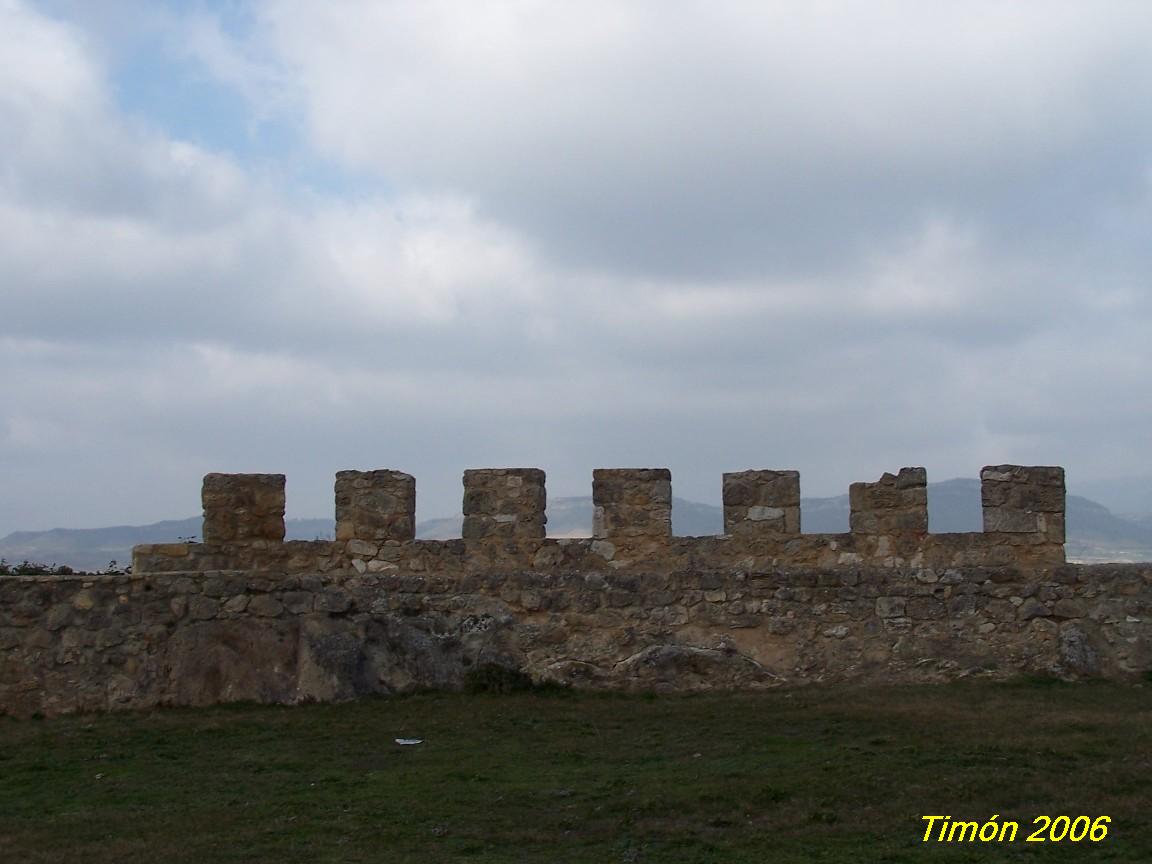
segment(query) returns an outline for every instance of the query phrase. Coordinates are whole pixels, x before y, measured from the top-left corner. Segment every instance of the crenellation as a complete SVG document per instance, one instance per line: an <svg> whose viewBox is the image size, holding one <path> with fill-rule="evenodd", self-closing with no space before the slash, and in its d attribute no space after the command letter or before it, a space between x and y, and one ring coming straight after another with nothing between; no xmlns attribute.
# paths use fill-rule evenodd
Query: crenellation
<svg viewBox="0 0 1152 864"><path fill-rule="evenodd" d="M798 471L744 471L724 475L724 536L671 536L671 473L666 469L605 469L594 471L595 537L547 539L545 477L538 469L477 469L464 472L463 539L414 540L415 479L399 471L341 471L336 479L337 540L283 542L284 476L210 474L204 480L205 542L137 546L131 576L0 577L0 713L46 713L250 699L289 703L431 687L459 687L477 663L500 662L541 679L588 687L682 689L759 686L832 680L914 681L1029 672L1075 677L1137 677L1152 670L1152 565L1065 566L1063 551L1064 483L1059 467L994 466L983 469L984 532L928 534L925 469L911 468L851 487L852 533L800 534Z"/></svg>
<svg viewBox="0 0 1152 864"><path fill-rule="evenodd" d="M981 487L984 527L985 532L1040 535L1051 544L1063 544L1065 540L1065 485L1063 469L1058 466L985 466L981 471Z"/></svg>
<svg viewBox="0 0 1152 864"><path fill-rule="evenodd" d="M545 471L533 468L504 468L500 469L468 469L463 474L463 538L473 540L489 538L516 539L540 539L545 536L546 514Z"/></svg>
<svg viewBox="0 0 1152 864"><path fill-rule="evenodd" d="M868 483L862 482L850 484L850 531L855 534L878 535L928 535L927 480L925 468L901 468L898 474L884 473L878 482Z"/></svg>
<svg viewBox="0 0 1152 864"><path fill-rule="evenodd" d="M722 496L725 534L748 532L756 534L793 535L801 532L800 485L799 471L787 470L750 470L723 474Z"/></svg>
<svg viewBox="0 0 1152 864"><path fill-rule="evenodd" d="M204 476L202 491L202 501L204 514L203 535L205 544L229 544L255 546L270 543L281 543L285 535L284 515L285 509L285 476L281 474L235 474L211 473Z"/></svg>
<svg viewBox="0 0 1152 864"><path fill-rule="evenodd" d="M852 531L848 534L800 534L799 473L782 469L725 473L723 490L725 535L714 537L673 537L671 529L671 477L668 469L597 469L593 475L594 531L591 539L572 538L560 546L545 537L546 513L545 474L538 469L471 469L464 473L464 543L414 540L415 479L399 471L341 471L336 479L337 543L317 548L268 539L280 535L280 524L262 537L232 527L260 515L248 499L271 495L272 522L283 519L283 478L279 475L207 475L205 482L208 520L230 530L206 530L206 543L136 547L133 566L143 572L237 568L294 573L314 566L321 572L378 572L387 567L423 567L425 559L453 560L456 568L500 562L505 566L604 566L613 568L734 566L763 558L775 566L903 566L907 565L1040 567L1063 563L1064 491L1061 468L997 465L982 472L986 531L954 534L928 534L926 471L909 467L871 483L854 483L850 489Z"/></svg>
<svg viewBox="0 0 1152 864"><path fill-rule="evenodd" d="M380 469L369 471L344 470L337 473L335 483L335 499L336 517L335 536L338 541L353 541L383 543L410 543L415 537L416 482L414 477L401 471Z"/></svg>
<svg viewBox="0 0 1152 864"><path fill-rule="evenodd" d="M642 469L596 469L593 473L593 502L594 510L593 537L602 540L635 540L662 541L671 537L671 509L672 505L671 474L667 468L646 468Z"/></svg>

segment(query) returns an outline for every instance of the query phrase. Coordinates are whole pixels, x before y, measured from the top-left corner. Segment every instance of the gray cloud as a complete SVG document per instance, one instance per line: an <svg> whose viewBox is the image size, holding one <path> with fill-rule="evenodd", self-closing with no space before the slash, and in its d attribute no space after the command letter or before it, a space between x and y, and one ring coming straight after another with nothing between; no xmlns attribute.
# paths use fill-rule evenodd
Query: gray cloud
<svg viewBox="0 0 1152 864"><path fill-rule="evenodd" d="M1017 6L983 2L960 9L937 3L846 3L779 6L745 3L678 3L674 14L650 4L592 4L591 10L547 3L530 12L513 4L401 4L370 8L281 1L271 15L277 45L300 72L300 88L314 138L328 153L383 173L400 186L462 190L570 266L589 265L671 277L791 274L852 267L855 257L939 211L996 228L1013 249L1058 247L1081 234L1099 206L1127 198L1147 199L1147 158L1152 128L1143 104L1152 72L1146 50L1152 14L1131 4ZM361 101L357 83L373 81L372 99Z"/></svg>

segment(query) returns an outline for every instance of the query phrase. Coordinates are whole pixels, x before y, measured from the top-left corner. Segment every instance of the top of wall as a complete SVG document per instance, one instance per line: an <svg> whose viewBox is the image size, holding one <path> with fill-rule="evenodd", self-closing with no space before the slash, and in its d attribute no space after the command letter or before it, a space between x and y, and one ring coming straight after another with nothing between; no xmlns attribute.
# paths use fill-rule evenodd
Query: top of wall
<svg viewBox="0 0 1152 864"><path fill-rule="evenodd" d="M926 568L983 566L1043 569L1064 563L1064 472L1060 467L1000 465L981 469L984 532L929 535L925 469L910 468L850 487L851 531L843 534L801 534L799 472L787 470L751 470L723 475L724 534L712 537L674 537L671 528L671 473L666 469L597 469L593 474L594 525L592 538L546 539L547 512L544 471L532 468L475 469L464 472L463 537L459 540L414 540L416 480L399 470L340 471L335 482L336 540L284 543L285 476L277 474L208 474L202 488L205 543L136 546L133 557L135 573L245 570L284 573L321 572L469 572L493 569L652 571L862 566L896 568Z"/></svg>

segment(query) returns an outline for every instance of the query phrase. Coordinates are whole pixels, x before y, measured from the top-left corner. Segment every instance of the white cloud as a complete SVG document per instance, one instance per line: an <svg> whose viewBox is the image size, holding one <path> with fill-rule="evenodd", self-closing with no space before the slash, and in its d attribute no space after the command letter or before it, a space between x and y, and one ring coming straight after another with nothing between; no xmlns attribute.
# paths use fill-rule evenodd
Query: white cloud
<svg viewBox="0 0 1152 864"><path fill-rule="evenodd" d="M716 499L720 471L744 467L801 467L806 494L842 492L848 482L917 461L941 479L996 461L1062 462L1085 476L1117 475L1145 449L1150 418L1139 397L1148 363L1152 126L1141 101L1152 63L1144 56L1152 15L1138 4L867 3L527 2L267 3L239 38L204 8L149 24L252 106L254 122L289 122L325 156L374 180L371 192L294 189L262 163L196 146L117 106L107 67L118 49L78 7L53 20L26 4L0 0L0 124L15 132L0 147L0 462L10 494L0 506L0 531L194 513L198 475L208 470L286 470L295 515L329 513L332 470L393 466L418 474L423 516L454 509L464 466L538 463L550 471L552 494L585 493L594 464L671 464L678 494Z"/></svg>
<svg viewBox="0 0 1152 864"><path fill-rule="evenodd" d="M470 197L551 251L605 266L675 270L691 264L697 274L721 274L733 266L746 274L793 263L806 269L851 255L857 240L907 231L925 216L951 204L1010 225L1055 170L1085 172L1085 198L1110 191L1099 186L1129 165L1084 164L1116 147L1109 131L1123 125L1150 134L1133 75L1149 75L1144 47L1152 33L1152 11L1130 3L952 4L918 2L782 4L726 2L564 4L556 2L309 3L279 0L266 13L272 38L295 81L316 146L349 164L377 172L400 188L445 190ZM991 214L983 204L1004 195Z"/></svg>
<svg viewBox="0 0 1152 864"><path fill-rule="evenodd" d="M326 255L336 279L334 284L346 308L370 319L452 321L465 306L482 315L484 306L531 303L538 278L531 257L518 238L501 226L479 220L468 202L448 199L413 199L386 205L376 202L329 206L319 209L309 226L320 253Z"/></svg>

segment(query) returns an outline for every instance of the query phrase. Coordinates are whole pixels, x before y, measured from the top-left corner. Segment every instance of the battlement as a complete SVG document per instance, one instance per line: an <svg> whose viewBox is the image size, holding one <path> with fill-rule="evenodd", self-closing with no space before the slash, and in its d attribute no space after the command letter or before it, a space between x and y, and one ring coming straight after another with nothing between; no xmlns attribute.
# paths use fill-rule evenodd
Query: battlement
<svg viewBox="0 0 1152 864"><path fill-rule="evenodd" d="M398 470L340 471L335 477L335 540L285 542L283 475L210 474L203 480L204 542L137 546L133 574L0 578L0 713L24 714L246 700L288 703L463 686L472 670L494 663L541 680L588 687L669 690L764 687L841 680L903 682L1034 673L1077 677L1139 677L1152 670L1152 565L1064 565L1064 476L1061 468L1000 465L982 469L983 532L929 534L925 470L911 467L850 487L850 531L836 534L803 534L798 471L751 469L722 476L724 534L683 538L672 533L672 478L667 468L599 469L593 472L594 521L589 538L548 538L545 472L530 468L469 469L463 476L461 539L415 540L416 479Z"/></svg>
<svg viewBox="0 0 1152 864"><path fill-rule="evenodd" d="M214 569L341 570L360 572L381 562L403 567L414 557L458 560L460 566L497 561L506 566L547 567L550 560L622 569L666 569L693 561L699 566L724 566L746 559L765 566L1014 566L1032 568L1063 564L1065 492L1063 471L1060 467L1000 465L981 469L984 532L929 534L926 473L924 468L907 468L850 486L850 532L838 534L801 533L800 474L793 470L750 470L722 475L724 535L680 538L672 533L672 476L663 468L595 469L592 484L594 516L589 539L547 539L545 473L535 468L471 469L463 474L463 528L461 541L415 540L416 479L393 469L338 472L335 484L336 540L305 544L284 542L285 476L273 474L208 474L203 482L204 544L137 546L133 562L137 572Z"/></svg>

